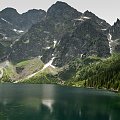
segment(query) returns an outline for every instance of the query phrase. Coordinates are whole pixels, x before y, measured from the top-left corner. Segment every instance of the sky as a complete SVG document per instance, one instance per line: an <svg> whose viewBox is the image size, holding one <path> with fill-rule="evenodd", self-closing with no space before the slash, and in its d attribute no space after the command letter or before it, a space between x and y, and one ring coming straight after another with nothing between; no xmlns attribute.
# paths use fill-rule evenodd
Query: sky
<svg viewBox="0 0 120 120"><path fill-rule="evenodd" d="M115 23L118 17L120 20L120 0L58 0L61 1L68 3L71 6L78 10L78 11L83 12L87 10L88 10L94 13L101 18L106 20L106 21L112 25L113 23L114 25L114 21ZM27 12L30 9L42 9L47 11L47 10L52 4L56 3L57 0L0 0L0 11L7 7L11 7L17 9L18 12L21 13Z"/></svg>

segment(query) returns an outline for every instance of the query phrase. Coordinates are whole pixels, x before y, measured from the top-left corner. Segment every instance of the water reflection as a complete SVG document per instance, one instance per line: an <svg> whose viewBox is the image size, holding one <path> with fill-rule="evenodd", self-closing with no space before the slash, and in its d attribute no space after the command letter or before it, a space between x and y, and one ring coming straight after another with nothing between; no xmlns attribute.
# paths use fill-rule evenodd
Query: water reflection
<svg viewBox="0 0 120 120"><path fill-rule="evenodd" d="M53 108L54 100L42 100L42 104L48 107L50 111L51 114L53 112Z"/></svg>
<svg viewBox="0 0 120 120"><path fill-rule="evenodd" d="M98 91L98 92L93 90L79 89L69 88L51 85L8 85L10 84L6 85L0 86L0 120L119 120L120 110L120 98L113 93L108 92Z"/></svg>

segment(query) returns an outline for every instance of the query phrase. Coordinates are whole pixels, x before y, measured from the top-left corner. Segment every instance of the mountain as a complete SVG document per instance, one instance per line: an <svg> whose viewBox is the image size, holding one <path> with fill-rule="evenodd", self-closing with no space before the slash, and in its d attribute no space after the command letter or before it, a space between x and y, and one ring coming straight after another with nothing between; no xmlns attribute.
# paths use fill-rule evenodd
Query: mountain
<svg viewBox="0 0 120 120"><path fill-rule="evenodd" d="M12 8L7 8L3 10L0 12L0 33L3 37L1 40L1 41L6 43L6 42L10 44L11 44L11 42L17 38L20 34L18 31L18 33L14 30L17 30L19 27L15 24L19 23L20 17L19 13L14 9Z"/></svg>
<svg viewBox="0 0 120 120"><path fill-rule="evenodd" d="M0 57L2 61L2 59L7 59L10 53L11 49L11 48L16 41L18 41L21 36L28 31L29 28L34 24L41 21L45 17L46 13L45 11L41 10L35 10L37 9L29 10L28 12L21 14L18 13L16 9L12 8L5 8L4 10L0 11L0 42L2 49L1 47L1 52L2 56Z"/></svg>
<svg viewBox="0 0 120 120"><path fill-rule="evenodd" d="M95 55L97 55L103 57L108 56L110 53L107 37L108 36L105 36L102 29L106 29L110 27L110 26L106 21L99 18L91 12L87 11L84 13L79 12L75 9L70 6L66 3L62 2L57 2L49 8L46 15L45 19L44 19L40 22L32 26L25 35L22 36L19 41L14 44L10 57L11 60L16 62L21 60L28 59L32 57L41 56L42 59L44 63L46 63L51 60L54 56L55 58L53 64L57 66L62 66L66 64L68 62L75 57L85 53L90 54L92 50Z"/></svg>
<svg viewBox="0 0 120 120"><path fill-rule="evenodd" d="M120 52L120 21L118 18L117 20L112 27L109 28L107 32L108 32L109 43L111 47L111 52Z"/></svg>
<svg viewBox="0 0 120 120"><path fill-rule="evenodd" d="M57 2L50 7L47 12L47 19L52 20L57 23L65 22L65 20L71 20L80 16L82 13L79 12L75 9L67 4L68 3L57 1L59 2Z"/></svg>
<svg viewBox="0 0 120 120"><path fill-rule="evenodd" d="M110 24L109 24L104 20L100 18L93 13L87 10L87 12L86 10L83 14L83 16L87 16L85 17L87 18L91 18L94 23L95 24L99 26L100 27L96 29L101 30L99 29L103 30L107 30L110 26L111 28ZM82 17L84 18L86 18L84 17Z"/></svg>
<svg viewBox="0 0 120 120"><path fill-rule="evenodd" d="M0 12L0 60L5 62L0 63L0 82L9 82L20 83L18 82L27 83L50 83L66 85L75 86L102 88L113 90L120 90L120 84L119 80L120 76L119 64L120 56L119 54L113 54L116 52L120 53L120 20L118 19L112 26L104 20L100 18L93 13L87 10L83 13L80 12L66 3L58 1L49 8L46 12L42 10L36 10L34 9L20 15L15 9L11 8L6 8Z"/></svg>
<svg viewBox="0 0 120 120"><path fill-rule="evenodd" d="M109 53L109 49L107 37L101 32L97 30L95 25L94 24L93 25L91 20L88 20L77 26L75 30L74 30L72 34L66 34L61 40L58 47L57 47L55 52L56 58L55 64L59 66L62 66L66 64L71 60L74 58L79 57L84 54L88 56L95 55L101 57L106 57L110 55Z"/></svg>
<svg viewBox="0 0 120 120"><path fill-rule="evenodd" d="M6 22L7 25L11 25L14 29L27 30L34 24L40 21L45 17L46 13L45 11L41 10L35 10L37 9L30 10L25 13L21 14L18 13L16 9L12 8L6 8L0 12L0 18L5 22Z"/></svg>
<svg viewBox="0 0 120 120"><path fill-rule="evenodd" d="M54 45L60 41L63 34L65 34L66 31L71 32L73 28L73 23L72 19L76 19L76 17L78 17L82 14L76 10L65 3L59 2L58 2L49 9L48 10L45 19L38 23L32 26L26 34L22 36L18 42L13 46L13 50L11 51L15 51L14 53L12 52L10 58L11 59L14 61L16 61L31 58L29 57L39 56L43 56L44 52L45 54L47 50L50 50L52 54L52 52L55 46ZM62 21L59 20L59 17L54 17L53 15L57 13L56 12L57 8L61 10L61 7L65 5L67 8L63 7L65 8L65 11L73 11L75 15L76 14L74 18L71 15L71 21L70 19L70 15L64 13L61 17L62 19ZM53 12L51 16L51 14L50 10L53 10ZM19 49L24 50L20 52ZM49 60L52 58L48 58ZM52 56L50 55L49 55L50 57ZM45 61L48 62L48 60ZM56 9L54 10L52 9ZM61 15L61 13L59 14Z"/></svg>
<svg viewBox="0 0 120 120"><path fill-rule="evenodd" d="M22 14L21 17L22 19L20 25L22 28L20 28L26 30L27 28L27 31L30 27L38 22L39 22L45 18L46 14L46 12L45 11L40 9L41 10L33 9L32 10L28 10L27 12Z"/></svg>

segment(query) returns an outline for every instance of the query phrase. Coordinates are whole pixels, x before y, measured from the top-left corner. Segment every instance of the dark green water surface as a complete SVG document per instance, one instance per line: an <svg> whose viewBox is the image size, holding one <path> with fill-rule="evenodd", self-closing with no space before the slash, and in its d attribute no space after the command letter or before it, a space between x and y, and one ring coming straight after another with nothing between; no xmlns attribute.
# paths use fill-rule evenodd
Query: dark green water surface
<svg viewBox="0 0 120 120"><path fill-rule="evenodd" d="M39 85L33 84L35 85L14 84L1 84L0 87L0 120L120 120L120 97L116 94L111 92L99 90L89 89L84 89L68 87L64 87L56 85Z"/></svg>

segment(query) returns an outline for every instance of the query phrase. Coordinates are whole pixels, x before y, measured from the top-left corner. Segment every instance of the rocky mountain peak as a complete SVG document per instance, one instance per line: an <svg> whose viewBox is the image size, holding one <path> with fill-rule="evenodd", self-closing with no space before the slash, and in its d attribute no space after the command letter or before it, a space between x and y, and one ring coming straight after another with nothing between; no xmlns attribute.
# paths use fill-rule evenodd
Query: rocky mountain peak
<svg viewBox="0 0 120 120"><path fill-rule="evenodd" d="M120 19L117 18L117 20L114 24L114 26L119 27L120 23Z"/></svg>
<svg viewBox="0 0 120 120"><path fill-rule="evenodd" d="M0 12L0 14L5 15L19 15L19 14L16 9L8 7L9 8L6 8Z"/></svg>
<svg viewBox="0 0 120 120"><path fill-rule="evenodd" d="M0 11L0 52L1 50L0 57L0 61L3 60L7 59L11 51L11 49L16 42L17 41L19 41L20 37L28 31L28 30L32 25L37 23L41 21L46 16L46 12L42 10L35 10L37 9L29 10L28 12L21 14L18 13L16 9L12 8L5 8L4 10Z"/></svg>
<svg viewBox="0 0 120 120"><path fill-rule="evenodd" d="M83 13L83 14L89 17L95 16L95 14L88 10Z"/></svg>
<svg viewBox="0 0 120 120"><path fill-rule="evenodd" d="M90 11L89 12L88 10L84 12L83 15L84 16L89 17L94 23L99 25L102 31L103 29L106 30L104 29L108 30L106 29L110 27L110 24L108 23L104 20L100 18Z"/></svg>
<svg viewBox="0 0 120 120"><path fill-rule="evenodd" d="M81 16L81 13L79 12L75 9L69 5L67 3L58 1L59 2L57 2L50 7L47 12L47 18L54 19L56 19L56 21L66 20L70 20L78 17Z"/></svg>
<svg viewBox="0 0 120 120"><path fill-rule="evenodd" d="M120 22L120 19L118 18L117 17L117 22Z"/></svg>
<svg viewBox="0 0 120 120"><path fill-rule="evenodd" d="M44 10L41 9L37 10L39 9L33 9L29 10L26 12L22 14L33 14L36 13L34 14L39 13L41 12L46 13Z"/></svg>
<svg viewBox="0 0 120 120"><path fill-rule="evenodd" d="M46 17L46 12L45 11L40 9L41 10L33 9L31 10L30 10L25 13L24 13L21 15L22 19L21 23L23 23L21 25L23 29L29 29L32 25L38 23L36 22L40 22L43 18L44 20L45 15Z"/></svg>
<svg viewBox="0 0 120 120"><path fill-rule="evenodd" d="M95 14L90 11L86 10L88 11L86 11L82 14L87 17L89 17L94 20L97 21L95 20L99 21L97 20L103 20L101 19L95 15Z"/></svg>
<svg viewBox="0 0 120 120"><path fill-rule="evenodd" d="M109 28L108 31L111 37L110 36L111 40L110 38L110 44L112 47L112 51L115 52L120 52L120 21L117 17L117 20L114 24L114 25Z"/></svg>
<svg viewBox="0 0 120 120"><path fill-rule="evenodd" d="M116 39L119 35L120 37L119 33L120 29L120 19L117 18L117 20L114 24L109 30L110 33L113 34L113 38ZM115 35L114 36L114 34L115 34Z"/></svg>
<svg viewBox="0 0 120 120"><path fill-rule="evenodd" d="M111 34L113 40L114 36L117 38L119 37L119 30L112 27L104 20L100 18L90 11L86 11L82 13L78 11L69 5L67 3L58 1L54 4L48 9L47 14L46 12L42 10L38 10L34 9L22 14L18 14L18 17L9 15L10 16L5 19L1 19L1 24L5 24L12 23L13 27L17 25L17 28L12 28L11 31L18 33L19 31L23 31L23 34L20 34L20 36L15 36L15 38L12 43L13 43L11 49L11 53L9 53L9 59L14 62L17 62L25 59L29 59L33 57L41 56L42 61L45 63L49 62L51 59L55 57L54 62L53 60L53 65L59 66L61 67L66 64L71 60L76 57L78 57L85 53L88 55L96 55L101 57L105 57L109 55L110 55L110 47L107 37L108 34ZM118 18L116 23L117 27L120 22L120 21ZM9 37L7 36L0 37L6 39ZM106 31L110 28L110 32ZM4 28L6 29L6 25L4 25L5 27ZM16 38L20 38L18 39L16 41ZM111 32L112 30L114 33ZM5 32L1 32L4 33L5 35Z"/></svg>
<svg viewBox="0 0 120 120"><path fill-rule="evenodd" d="M7 26L8 24L14 26L16 27L14 28L18 27L19 21L21 20L20 15L17 11L16 9L12 8L6 8L0 12L0 17L4 22L4 24L5 22Z"/></svg>
<svg viewBox="0 0 120 120"><path fill-rule="evenodd" d="M65 5L63 6L69 6L66 2L58 1L54 4L56 5L61 6Z"/></svg>

